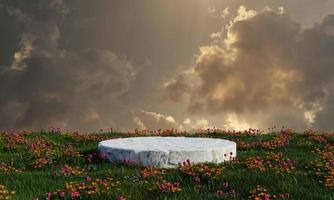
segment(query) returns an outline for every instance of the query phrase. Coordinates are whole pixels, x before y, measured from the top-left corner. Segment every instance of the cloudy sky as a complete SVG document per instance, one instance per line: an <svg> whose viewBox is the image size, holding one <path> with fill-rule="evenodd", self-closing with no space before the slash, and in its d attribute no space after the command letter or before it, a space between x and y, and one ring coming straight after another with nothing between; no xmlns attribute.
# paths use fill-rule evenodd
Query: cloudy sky
<svg viewBox="0 0 334 200"><path fill-rule="evenodd" d="M123 131L138 129L176 128L186 130L210 127L226 129L268 128L276 125L301 130L312 128L334 131L334 0L134 0L0 0L0 128L22 128L37 129L51 127L58 127L69 130L93 131L110 128Z"/></svg>

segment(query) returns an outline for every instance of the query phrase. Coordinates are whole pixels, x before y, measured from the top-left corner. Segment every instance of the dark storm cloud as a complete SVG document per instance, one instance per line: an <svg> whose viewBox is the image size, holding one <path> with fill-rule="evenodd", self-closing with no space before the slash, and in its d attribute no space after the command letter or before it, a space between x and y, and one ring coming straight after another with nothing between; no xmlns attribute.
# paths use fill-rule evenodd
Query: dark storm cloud
<svg viewBox="0 0 334 200"><path fill-rule="evenodd" d="M21 25L16 34L17 39L11 45L13 50L4 61L0 69L0 90L2 94L0 98L0 106L2 111L0 115L0 126L4 128L45 128L49 126L57 126L70 129L95 130L99 128L120 127L125 127L124 119L131 119L131 112L125 109L126 106L119 99L129 88L135 77L135 71L132 65L125 57L119 56L110 50L84 49L73 51L59 48L58 44L61 34L59 26L69 11L64 2L59 0L49 1L40 0L32 2L12 1L7 1L2 11L6 11L7 23ZM9 26L9 30L2 33L4 39L12 33Z"/></svg>
<svg viewBox="0 0 334 200"><path fill-rule="evenodd" d="M147 127L157 127L153 123L160 124L163 120L156 121L154 116L166 116L157 112L165 112L160 102L160 85L165 79L166 74L175 72L180 64L188 62L197 47L203 38L209 39L207 34L214 30L214 26L210 25L211 29L206 30L208 22L198 27L197 23L212 18L205 12L207 7L201 7L201 2L193 3L189 0L182 2L175 1L171 3L166 1L153 2L149 1L142 2L134 1L114 1L104 0L98 1L82 0L78 1L52 0L48 1L40 0L25 1L13 0L0 0L0 23L1 27L0 38L0 90L3 95L0 98L0 106L3 111L0 115L0 127L5 128L35 128L53 126L71 129L90 130L112 126L121 129L134 129L138 124L139 120ZM142 109L149 114L140 116L146 119L139 119L140 112L133 112ZM195 12L185 12L190 5ZM189 38L189 32L194 33Z"/></svg>
<svg viewBox="0 0 334 200"><path fill-rule="evenodd" d="M333 129L334 126L330 120L334 117L332 112L333 94L334 46L334 15L327 16L322 22L317 24L312 28L305 30L301 28L300 24L290 19L288 15L268 10L261 12L254 16L243 8L241 8L237 17L228 28L220 44L215 44L201 48L194 67L194 76L198 76L201 80L201 85L192 91L188 110L192 113L202 114L207 113L216 114L223 113L227 116L232 113L240 115L249 116L248 121L256 123L263 127L269 127L275 124L285 125L294 128L304 128L308 125L313 125L320 129ZM260 118L253 118L260 113Z"/></svg>

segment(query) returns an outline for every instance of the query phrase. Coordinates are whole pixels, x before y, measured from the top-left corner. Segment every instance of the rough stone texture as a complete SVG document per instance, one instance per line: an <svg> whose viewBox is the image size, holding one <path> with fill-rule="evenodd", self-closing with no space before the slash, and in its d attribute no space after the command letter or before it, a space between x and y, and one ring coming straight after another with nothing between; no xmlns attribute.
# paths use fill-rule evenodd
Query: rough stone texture
<svg viewBox="0 0 334 200"><path fill-rule="evenodd" d="M176 167L179 163L187 160L188 159L193 163L199 163L208 162L219 163L230 160L231 158L236 156L236 143L231 141L219 139L207 138L172 137L135 137L131 138L122 138L103 141L98 144L98 147L101 152L106 154L109 161L128 161L132 163L155 167L167 168Z"/></svg>

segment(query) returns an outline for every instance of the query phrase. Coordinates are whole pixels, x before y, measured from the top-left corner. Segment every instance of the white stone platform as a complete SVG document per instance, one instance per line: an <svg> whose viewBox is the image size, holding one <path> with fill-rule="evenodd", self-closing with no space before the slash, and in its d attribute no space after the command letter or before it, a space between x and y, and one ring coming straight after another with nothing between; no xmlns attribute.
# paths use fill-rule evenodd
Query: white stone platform
<svg viewBox="0 0 334 200"><path fill-rule="evenodd" d="M109 161L115 161L122 162L127 161L135 164L139 164L146 166L165 168L177 167L179 163L188 160L194 164L207 162L218 163L230 160L231 158L236 156L236 143L231 141L221 139L205 138L175 137L133 137L131 138L122 138L103 141L98 144L98 148L101 152L106 154Z"/></svg>

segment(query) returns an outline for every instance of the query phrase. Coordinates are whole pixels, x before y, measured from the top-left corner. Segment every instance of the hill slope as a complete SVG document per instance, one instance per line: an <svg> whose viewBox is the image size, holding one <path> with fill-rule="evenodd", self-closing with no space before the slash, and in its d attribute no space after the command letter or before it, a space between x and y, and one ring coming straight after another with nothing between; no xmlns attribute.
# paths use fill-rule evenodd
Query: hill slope
<svg viewBox="0 0 334 200"><path fill-rule="evenodd" d="M4 132L0 134L0 197L14 199L149 199L334 199L334 134L320 134L310 131L300 134L295 133L291 130L282 130L276 133L262 134L256 130L250 130L242 132L228 132L216 130L208 130L195 134L186 134L191 137L213 137L233 140L238 144L237 159L231 162L218 165L206 164L192 166L191 161L181 163L178 169L153 169L134 166L130 163L120 164L106 162L105 157L97 152L97 143L102 140L120 137L151 135L169 135L176 136L185 135L172 130L167 130L155 132L136 132L131 134L113 133L82 134L76 133L63 133L57 130L35 132L23 131L10 133Z"/></svg>

